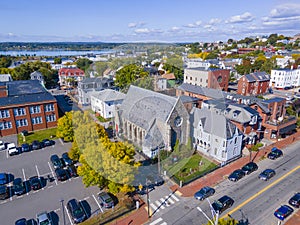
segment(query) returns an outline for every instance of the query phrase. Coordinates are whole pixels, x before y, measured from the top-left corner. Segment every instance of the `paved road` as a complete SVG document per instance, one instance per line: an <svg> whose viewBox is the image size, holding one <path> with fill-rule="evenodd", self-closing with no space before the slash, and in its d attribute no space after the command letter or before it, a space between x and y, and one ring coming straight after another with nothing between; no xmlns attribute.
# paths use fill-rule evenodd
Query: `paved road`
<svg viewBox="0 0 300 225"><path fill-rule="evenodd" d="M234 199L235 201L234 205L228 210L224 212L221 216L227 215L229 212L236 220L244 220L248 219L249 224L255 224L274 225L279 221L274 217L273 212L282 204L287 204L288 199L297 191L300 191L300 169L292 171L290 174L286 175L290 171L300 165L300 155L298 151L300 147L300 142L298 142L284 150L284 157L281 158L274 161L267 159L260 162L258 171L255 172L234 183L228 180L224 181L215 187L217 193L209 199L211 202L226 194ZM203 214L199 209L203 210L206 215L211 218L212 217L208 201L199 202L192 198L180 198L179 204L174 204L156 213L148 224L152 225L167 224L177 225L184 224L206 224L207 220ZM267 168L271 168L275 170L277 174L270 180L266 182L259 180L257 177L260 172ZM280 182L276 183L279 178ZM250 202L245 202L247 200Z"/></svg>
<svg viewBox="0 0 300 225"><path fill-rule="evenodd" d="M76 178L72 178L64 182L60 182L56 180L49 182L47 175L54 177L53 173L54 169L49 161L51 154L58 154L60 157L63 152L68 151L71 145L70 143L63 143L56 139L56 145L39 150L38 150L14 156L7 156L6 151L0 151L0 172L4 172L12 174L15 178L20 177L26 181L29 177L37 175L45 178L44 181L44 186L41 190L35 191L31 191L21 196L12 196L8 199L4 200L0 200L0 216L1 220L0 224L13 224L17 219L25 217L26 219L35 218L37 213L44 211L50 212L57 224L64 224L63 221L65 217L66 224L72 224L68 214L65 209L65 206L68 200L72 198L83 201L86 211L88 215L99 213L103 211L96 197L99 189L95 187L85 188L80 177ZM62 207L61 200L65 200L63 202L64 207Z"/></svg>

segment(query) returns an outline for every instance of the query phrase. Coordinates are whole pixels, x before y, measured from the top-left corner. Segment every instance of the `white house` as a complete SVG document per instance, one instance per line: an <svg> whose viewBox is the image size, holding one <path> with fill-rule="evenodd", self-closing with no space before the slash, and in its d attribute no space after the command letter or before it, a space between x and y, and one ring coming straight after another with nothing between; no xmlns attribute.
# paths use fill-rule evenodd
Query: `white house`
<svg viewBox="0 0 300 225"><path fill-rule="evenodd" d="M222 163L228 162L240 156L241 155L242 147L243 135L236 126L227 119L224 115L215 113L209 110L204 108L200 109L194 107L191 112L191 120L192 132L191 130L193 140L194 148L200 152Z"/></svg>
<svg viewBox="0 0 300 225"><path fill-rule="evenodd" d="M91 107L94 112L99 113L102 117L106 119L114 117L115 111L115 106L121 104L126 95L120 92L110 89L106 89L99 92L93 93L91 96Z"/></svg>
<svg viewBox="0 0 300 225"><path fill-rule="evenodd" d="M270 86L274 88L282 89L287 88L296 87L300 86L300 68L296 69L283 69L271 70L271 75Z"/></svg>
<svg viewBox="0 0 300 225"><path fill-rule="evenodd" d="M35 71L31 73L30 76L31 80L38 80L44 87L44 78L42 74L42 73L39 72L39 71Z"/></svg>

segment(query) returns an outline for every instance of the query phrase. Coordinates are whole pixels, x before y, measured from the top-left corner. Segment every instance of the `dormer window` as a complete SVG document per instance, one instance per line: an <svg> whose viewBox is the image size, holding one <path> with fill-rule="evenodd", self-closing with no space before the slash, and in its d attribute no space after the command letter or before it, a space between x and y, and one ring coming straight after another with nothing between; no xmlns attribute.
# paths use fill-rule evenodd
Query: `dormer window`
<svg viewBox="0 0 300 225"><path fill-rule="evenodd" d="M236 118L237 117L237 113L233 113L233 118Z"/></svg>

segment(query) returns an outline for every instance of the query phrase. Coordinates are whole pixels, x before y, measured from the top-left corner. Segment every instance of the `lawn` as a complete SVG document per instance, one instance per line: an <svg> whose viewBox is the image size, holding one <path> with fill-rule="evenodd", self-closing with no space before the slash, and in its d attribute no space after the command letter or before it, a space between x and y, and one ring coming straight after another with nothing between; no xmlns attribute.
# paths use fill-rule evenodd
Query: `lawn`
<svg viewBox="0 0 300 225"><path fill-rule="evenodd" d="M186 183L218 167L217 166L217 165L211 161L207 159L196 153L192 157L183 159L174 165L169 169L170 173L174 175L178 180L184 182L182 183Z"/></svg>
<svg viewBox="0 0 300 225"><path fill-rule="evenodd" d="M28 133L28 136L25 136L25 141L23 141L23 136L20 134L18 134L18 144L20 145L24 143L26 143L30 144L35 140L42 141L44 139L55 139L56 137L56 132L57 128L50 128L48 129L31 132Z"/></svg>

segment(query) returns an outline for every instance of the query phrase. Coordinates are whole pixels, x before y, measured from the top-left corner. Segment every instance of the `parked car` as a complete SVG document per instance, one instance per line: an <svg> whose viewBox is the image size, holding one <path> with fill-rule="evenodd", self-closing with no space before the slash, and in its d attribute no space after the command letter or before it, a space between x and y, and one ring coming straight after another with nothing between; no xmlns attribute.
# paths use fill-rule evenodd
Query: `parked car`
<svg viewBox="0 0 300 225"><path fill-rule="evenodd" d="M31 146L29 144L25 143L21 145L22 152L27 152L31 151Z"/></svg>
<svg viewBox="0 0 300 225"><path fill-rule="evenodd" d="M54 145L55 143L53 140L45 139L42 141L44 147L46 147Z"/></svg>
<svg viewBox="0 0 300 225"><path fill-rule="evenodd" d="M274 170L270 169L268 169L264 170L261 174L260 172L259 179L267 181L268 180L274 176L276 174Z"/></svg>
<svg viewBox="0 0 300 225"><path fill-rule="evenodd" d="M34 176L30 178L29 179L30 185L32 190L38 190L42 188L42 185L41 180L38 176Z"/></svg>
<svg viewBox="0 0 300 225"><path fill-rule="evenodd" d="M287 205L282 205L281 207L277 209L274 213L275 217L276 217L281 220L283 221L286 218L293 213L294 210L289 206Z"/></svg>
<svg viewBox="0 0 300 225"><path fill-rule="evenodd" d="M83 208L79 202L75 199L70 199L67 204L67 208L71 217L74 222L75 223L79 223L83 222L86 218L86 216L84 212Z"/></svg>
<svg viewBox="0 0 300 225"><path fill-rule="evenodd" d="M3 185L9 183L9 178L7 173L0 173L0 185Z"/></svg>
<svg viewBox="0 0 300 225"><path fill-rule="evenodd" d="M203 200L208 197L212 196L215 192L215 189L211 188L212 187L205 186L194 194L195 199L199 200Z"/></svg>
<svg viewBox="0 0 300 225"><path fill-rule="evenodd" d="M11 156L19 154L19 151L14 143L11 143L7 144L8 155L9 154Z"/></svg>
<svg viewBox="0 0 300 225"><path fill-rule="evenodd" d="M224 195L224 196L217 200L212 203L212 206L215 212L219 214L220 214L233 205L234 201L234 200L226 195Z"/></svg>
<svg viewBox="0 0 300 225"><path fill-rule="evenodd" d="M63 164L60 158L55 154L51 156L50 159L51 162L54 168L55 169L59 168L63 168Z"/></svg>
<svg viewBox="0 0 300 225"><path fill-rule="evenodd" d="M289 204L291 205L295 207L295 208L299 208L300 204L300 192L296 193L291 199L290 197Z"/></svg>
<svg viewBox="0 0 300 225"><path fill-rule="evenodd" d="M42 212L38 214L37 215L37 221L38 225L53 225L52 221L48 213L46 212Z"/></svg>
<svg viewBox="0 0 300 225"><path fill-rule="evenodd" d="M110 208L114 206L114 202L113 200L108 193L104 192L102 192L98 194L98 199L100 200L100 204L104 207L106 208Z"/></svg>
<svg viewBox="0 0 300 225"><path fill-rule="evenodd" d="M31 149L33 150L37 150L42 148L42 145L39 141L35 140L34 140L31 145Z"/></svg>
<svg viewBox="0 0 300 225"><path fill-rule="evenodd" d="M27 220L24 218L20 218L22 219L18 219L15 223L15 225L27 225Z"/></svg>
<svg viewBox="0 0 300 225"><path fill-rule="evenodd" d="M253 162L250 162L248 163L242 167L242 169L246 175L247 175L257 170L258 168L257 164Z"/></svg>
<svg viewBox="0 0 300 225"><path fill-rule="evenodd" d="M8 198L9 196L9 190L7 186L5 185L0 185L0 199L3 200Z"/></svg>
<svg viewBox="0 0 300 225"><path fill-rule="evenodd" d="M62 154L62 158L61 158L65 166L68 166L73 164L73 163L72 159L70 159L67 152Z"/></svg>
<svg viewBox="0 0 300 225"><path fill-rule="evenodd" d="M78 176L76 167L73 165L71 165L67 167L67 171L68 171L70 177L77 177Z"/></svg>
<svg viewBox="0 0 300 225"><path fill-rule="evenodd" d="M55 168L55 173L58 180L60 181L64 181L68 179L69 178L68 173L65 169L61 168L57 168L56 170Z"/></svg>
<svg viewBox="0 0 300 225"><path fill-rule="evenodd" d="M1 139L0 141L0 150L5 150L6 148L5 144Z"/></svg>
<svg viewBox="0 0 300 225"><path fill-rule="evenodd" d="M279 149L275 147L271 149L271 151L267 156L268 158L274 160L282 156L283 156L283 152Z"/></svg>
<svg viewBox="0 0 300 225"><path fill-rule="evenodd" d="M16 178L15 180L14 178L13 185L14 194L19 195L20 195L24 194L26 190L25 187L25 186L21 178Z"/></svg>
<svg viewBox="0 0 300 225"><path fill-rule="evenodd" d="M245 172L243 170L239 169L238 169L234 171L229 175L228 179L231 181L234 181L235 182L239 180L243 177L245 176Z"/></svg>

